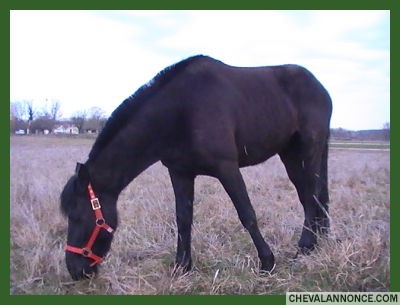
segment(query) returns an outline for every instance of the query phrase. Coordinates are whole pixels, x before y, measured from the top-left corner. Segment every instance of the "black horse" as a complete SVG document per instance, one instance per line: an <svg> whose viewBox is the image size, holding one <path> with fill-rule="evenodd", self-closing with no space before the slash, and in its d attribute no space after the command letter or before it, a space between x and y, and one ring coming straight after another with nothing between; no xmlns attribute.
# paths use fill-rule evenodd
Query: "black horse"
<svg viewBox="0 0 400 305"><path fill-rule="evenodd" d="M112 114L96 141L85 164L78 164L75 175L70 178L61 195L61 209L68 217L68 232L66 252L66 263L72 278L78 279L97 272L97 264L110 249L113 231L117 226L117 200L121 191L144 170L159 160L168 168L176 200L176 216L178 231L176 265L186 271L191 268L191 232L194 192L194 180L197 175L207 175L218 178L235 206L241 223L248 231L257 249L262 271L271 271L274 267L274 255L262 236L239 168L260 163L278 153L284 164L289 177L295 186L304 209L305 219L301 237L298 244L302 252L308 252L316 246L316 233L326 233L329 227L328 212L327 162L329 130L332 105L329 95L320 83L308 70L296 65L289 65L265 67L232 67L212 58L200 55L188 58L163 70L151 81L122 103Z"/></svg>

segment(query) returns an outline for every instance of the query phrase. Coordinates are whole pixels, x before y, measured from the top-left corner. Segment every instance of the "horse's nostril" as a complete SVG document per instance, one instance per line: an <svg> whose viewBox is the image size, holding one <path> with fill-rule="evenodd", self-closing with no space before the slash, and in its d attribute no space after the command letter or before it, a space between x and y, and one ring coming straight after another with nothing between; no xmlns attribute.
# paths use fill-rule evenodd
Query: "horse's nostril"
<svg viewBox="0 0 400 305"><path fill-rule="evenodd" d="M84 278L91 279L95 277L97 273L97 266L88 266L90 267L85 267L82 272Z"/></svg>
<svg viewBox="0 0 400 305"><path fill-rule="evenodd" d="M97 272L91 268L89 269L83 269L79 271L74 272L70 272L70 274L73 280L77 281L85 279L93 279L96 275Z"/></svg>
<svg viewBox="0 0 400 305"><path fill-rule="evenodd" d="M70 275L74 281L77 281L87 279L92 279L97 274L98 268L97 266L92 266L92 267L89 265L91 261L90 259L79 256L74 254L72 255L67 254L67 268Z"/></svg>

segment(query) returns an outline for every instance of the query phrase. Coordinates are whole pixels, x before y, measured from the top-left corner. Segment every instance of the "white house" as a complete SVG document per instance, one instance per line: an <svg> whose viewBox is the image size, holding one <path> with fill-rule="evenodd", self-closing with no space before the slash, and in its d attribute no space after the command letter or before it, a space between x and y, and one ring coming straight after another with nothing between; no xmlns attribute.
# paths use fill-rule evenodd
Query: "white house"
<svg viewBox="0 0 400 305"><path fill-rule="evenodd" d="M52 130L54 134L79 134L79 129L75 126L71 124L63 124L56 126L56 128Z"/></svg>

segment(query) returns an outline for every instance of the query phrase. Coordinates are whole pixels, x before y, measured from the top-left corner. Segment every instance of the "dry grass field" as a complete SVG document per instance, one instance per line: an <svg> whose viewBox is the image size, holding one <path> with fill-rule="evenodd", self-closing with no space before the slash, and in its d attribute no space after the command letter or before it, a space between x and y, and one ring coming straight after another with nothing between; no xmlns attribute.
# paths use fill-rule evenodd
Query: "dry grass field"
<svg viewBox="0 0 400 305"><path fill-rule="evenodd" d="M303 220L303 212L294 188L288 179L279 158L275 157L261 165L242 169L249 193L258 217L261 231L275 253L277 266L272 275L258 276L258 258L250 237L241 226L232 204L218 182L210 177L198 177L196 181L193 234L193 271L185 275L172 275L176 243L174 200L171 184L166 170L159 162L143 173L122 192L118 205L120 223L108 258L101 266L97 278L73 283L66 269L63 250L66 239L67 220L61 215L59 208L59 195L68 177L72 174L77 161L84 162L94 139L11 136L10 185L11 259L10 264L11 294L282 294L288 291L388 291L390 286L389 268L390 168L388 151L376 151L331 149L329 160L329 181L331 201L331 235L319 241L319 247L310 255L293 259Z"/></svg>

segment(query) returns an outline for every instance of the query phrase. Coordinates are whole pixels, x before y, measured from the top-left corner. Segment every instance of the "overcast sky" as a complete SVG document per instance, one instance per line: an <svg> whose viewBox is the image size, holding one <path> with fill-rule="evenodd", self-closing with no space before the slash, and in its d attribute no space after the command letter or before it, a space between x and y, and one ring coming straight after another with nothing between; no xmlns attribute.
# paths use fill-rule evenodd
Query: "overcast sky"
<svg viewBox="0 0 400 305"><path fill-rule="evenodd" d="M41 107L45 101L60 100L63 116L67 117L77 111L95 106L102 107L108 115L125 99L165 67L195 54L206 54L231 65L242 66L260 66L293 63L302 65L312 71L328 90L333 100L333 114L331 126L356 130L382 127L390 118L390 11L10 11L10 61L11 101L32 100L35 107Z"/></svg>

